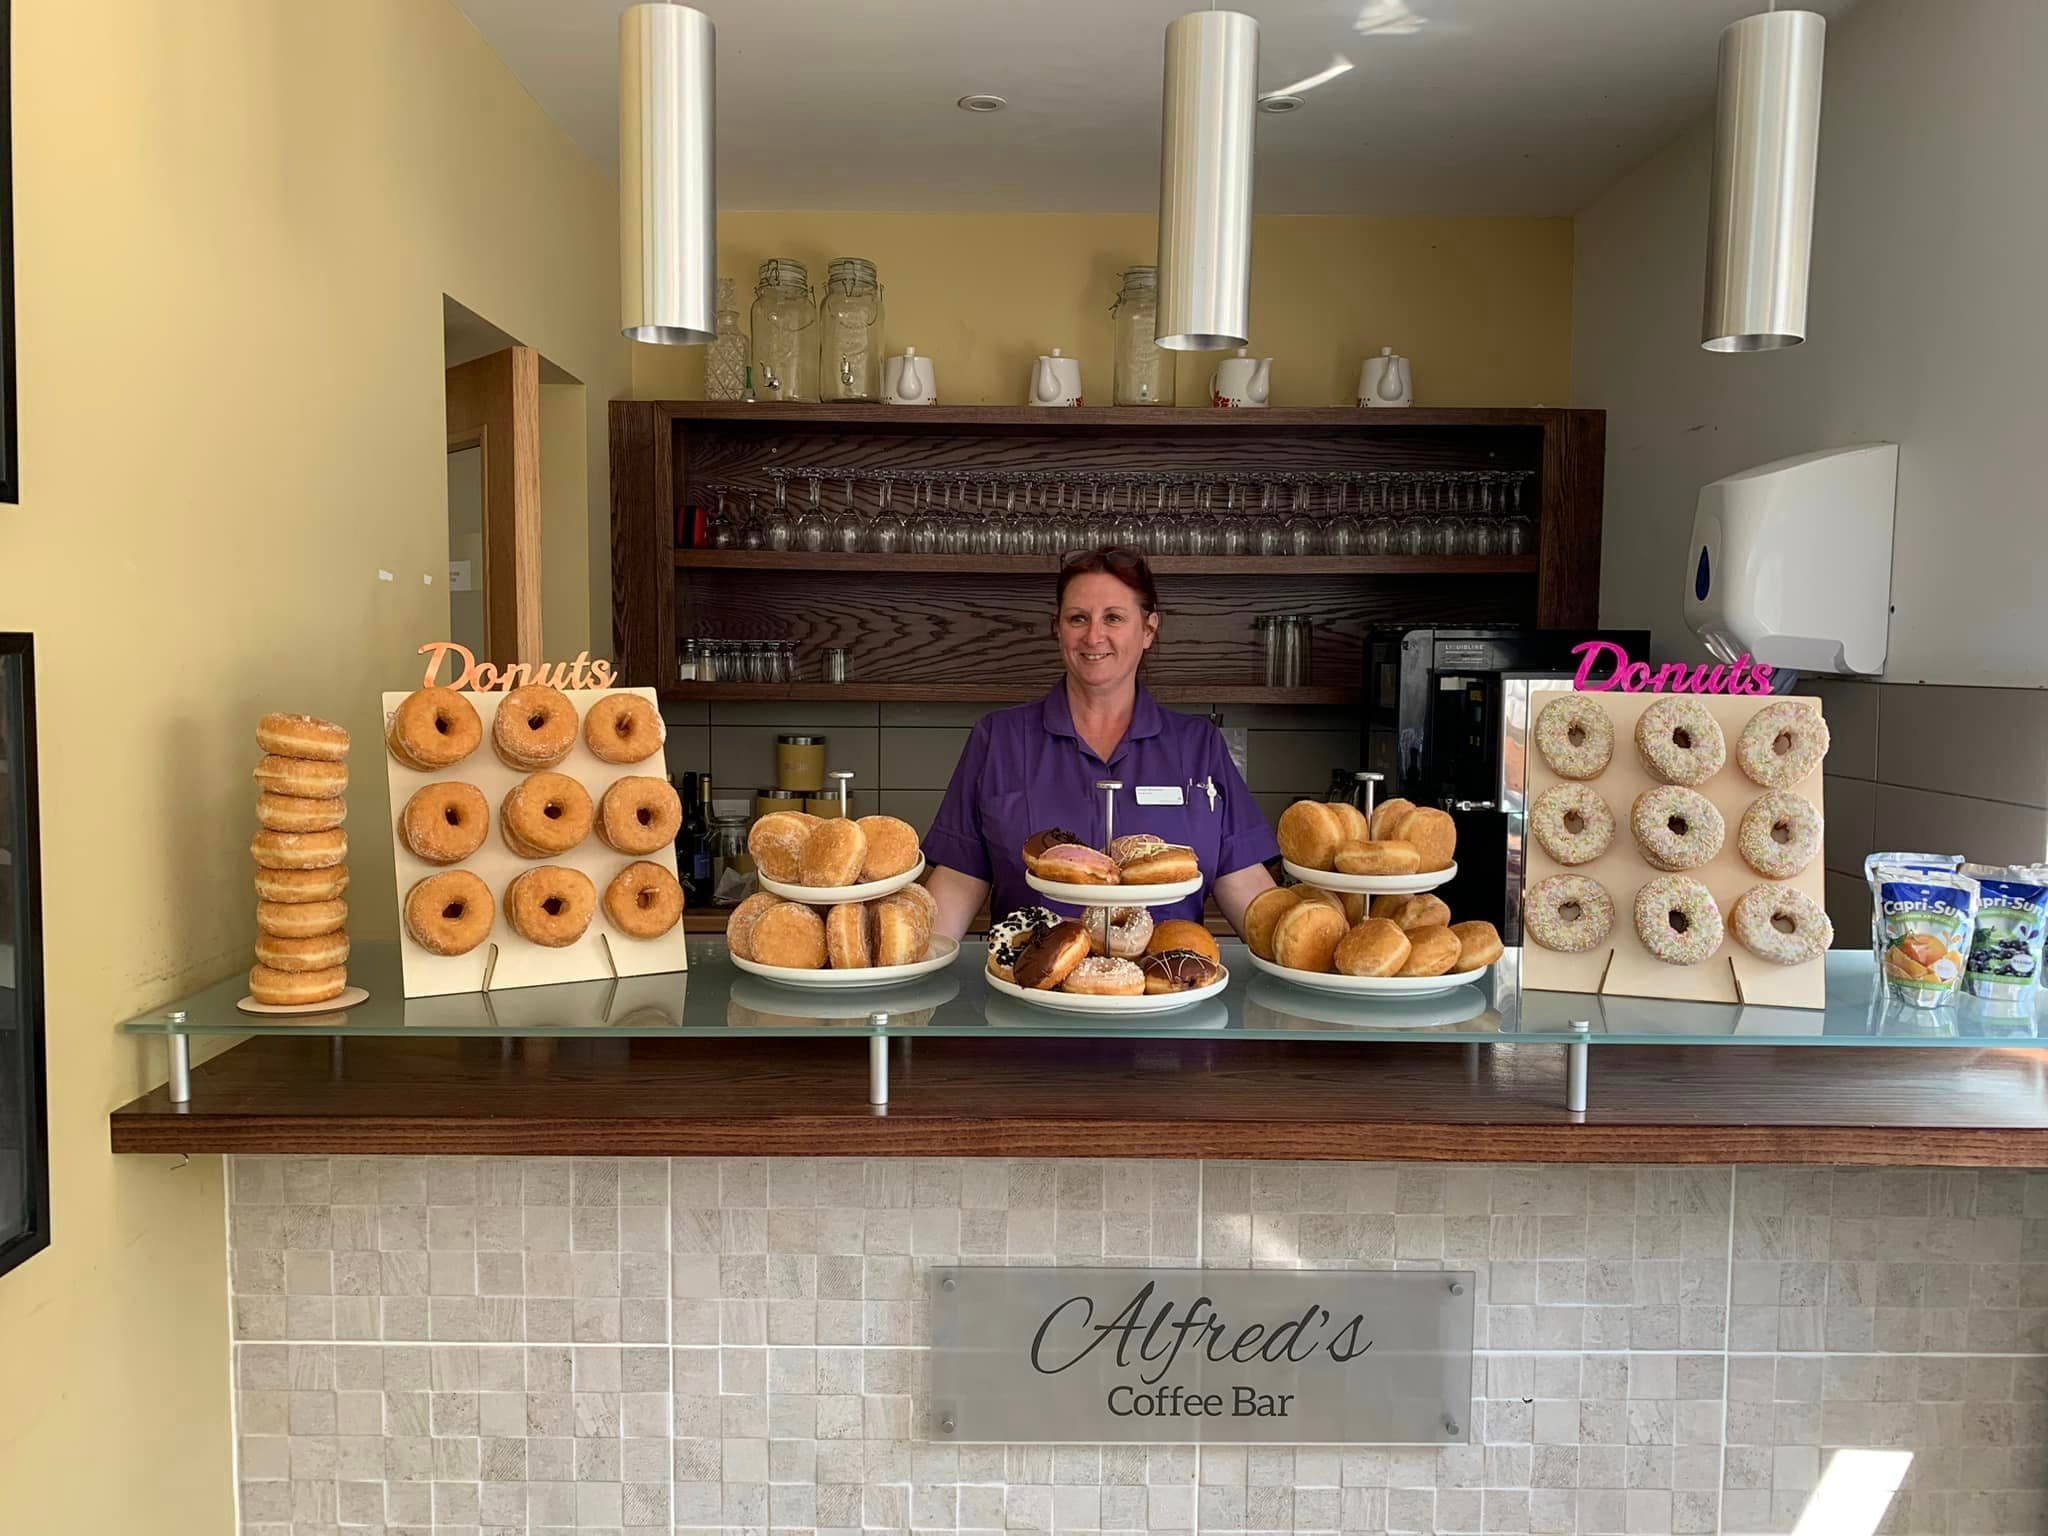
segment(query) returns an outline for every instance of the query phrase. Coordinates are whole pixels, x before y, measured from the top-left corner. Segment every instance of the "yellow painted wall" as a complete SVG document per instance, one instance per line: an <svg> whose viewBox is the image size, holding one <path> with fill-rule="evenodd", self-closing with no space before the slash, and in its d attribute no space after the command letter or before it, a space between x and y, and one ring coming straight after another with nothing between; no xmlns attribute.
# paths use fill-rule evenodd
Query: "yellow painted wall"
<svg viewBox="0 0 2048 1536"><path fill-rule="evenodd" d="M1567 218L1261 217L1253 239L1252 352L1274 357L1274 405L1318 406L1354 403L1360 362L1388 344L1411 357L1418 404L1479 406L1566 404L1570 391L1572 225ZM832 256L860 254L876 262L886 290L885 339L891 353L909 343L935 359L942 401L959 404L1022 404L1031 360L1054 346L1084 361L1084 393L1090 403L1110 402L1110 310L1123 268L1155 261L1155 220L1149 215L982 215L748 212L720 214L720 271L737 278L743 326L757 267L767 257L792 256L807 263L816 289ZM701 393L701 355L693 349L635 349L635 394L690 399ZM1215 353L1180 359L1179 404L1204 404Z"/></svg>
<svg viewBox="0 0 2048 1536"><path fill-rule="evenodd" d="M248 963L252 723L264 709L308 710L343 721L358 735L353 901L357 934L391 933L393 901L376 718L378 692L416 676L412 648L447 622L442 293L450 293L585 381L583 484L603 503L606 401L627 391L627 348L617 335L616 195L444 0L213 0L173 7L150 0L35 0L12 8L22 504L0 507L0 627L35 631L39 654L55 1246L0 1281L0 1528L11 1531L218 1536L233 1529L221 1163L109 1155L106 1112L162 1077L161 1055L113 1034L116 1021ZM549 603L549 640L574 654L608 573L579 549L573 485L549 500Z"/></svg>

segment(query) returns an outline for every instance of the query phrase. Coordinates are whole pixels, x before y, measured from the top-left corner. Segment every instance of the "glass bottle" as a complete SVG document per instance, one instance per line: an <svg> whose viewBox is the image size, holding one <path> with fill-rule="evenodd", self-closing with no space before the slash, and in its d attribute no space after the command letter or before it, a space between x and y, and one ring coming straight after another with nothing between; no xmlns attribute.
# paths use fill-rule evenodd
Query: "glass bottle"
<svg viewBox="0 0 2048 1536"><path fill-rule="evenodd" d="M815 326L819 315L803 263L791 260L772 259L761 264L751 312L751 329L756 394L764 402L817 401Z"/></svg>
<svg viewBox="0 0 2048 1536"><path fill-rule="evenodd" d="M842 257L829 263L828 281L819 304L817 381L823 403L874 403L881 399L883 295L872 261Z"/></svg>
<svg viewBox="0 0 2048 1536"><path fill-rule="evenodd" d="M740 328L734 278L720 277L718 282L716 338L707 350L705 365L705 397L710 400L740 400L745 397L751 352L746 334Z"/></svg>
<svg viewBox="0 0 2048 1536"><path fill-rule="evenodd" d="M1120 291L1111 311L1113 326L1113 403L1134 406L1171 405L1174 401L1174 356L1156 344L1157 296L1156 267L1133 267L1122 274Z"/></svg>

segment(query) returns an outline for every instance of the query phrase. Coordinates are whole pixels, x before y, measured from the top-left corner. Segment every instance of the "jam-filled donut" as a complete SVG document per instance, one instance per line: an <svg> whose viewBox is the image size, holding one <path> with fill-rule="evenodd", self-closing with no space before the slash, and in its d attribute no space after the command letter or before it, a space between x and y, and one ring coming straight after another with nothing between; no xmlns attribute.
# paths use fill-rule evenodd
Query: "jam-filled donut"
<svg viewBox="0 0 2048 1536"><path fill-rule="evenodd" d="M1523 910L1524 926L1529 936L1542 946L1563 953L1577 953L1593 949L1606 941L1612 928L1614 909L1612 898L1600 883L1588 877L1560 875L1544 879L1525 893Z"/></svg>
<svg viewBox="0 0 2048 1536"><path fill-rule="evenodd" d="M269 830L289 832L309 832L331 830L342 827L347 815L346 802L341 798L309 798L262 792L257 796L257 817L260 827Z"/></svg>
<svg viewBox="0 0 2048 1536"><path fill-rule="evenodd" d="M1529 829L1545 852L1558 863L1570 866L1588 863L1607 853L1614 833L1614 817L1602 797L1590 787L1581 783L1566 783L1552 786L1539 795L1529 810Z"/></svg>
<svg viewBox="0 0 2048 1536"><path fill-rule="evenodd" d="M1083 920L1089 930L1091 952L1123 958L1135 958L1147 949L1154 930L1154 921L1147 909L1139 907L1098 908L1086 909Z"/></svg>
<svg viewBox="0 0 2048 1536"><path fill-rule="evenodd" d="M563 947L581 940L595 914L596 894L591 880L580 871L564 866L545 866L519 874L506 889L507 918L514 930L529 941L547 947Z"/></svg>
<svg viewBox="0 0 2048 1536"><path fill-rule="evenodd" d="M592 754L607 763L626 764L642 762L661 750L666 730L656 709L642 696L630 693L609 693L592 705L584 718L583 733L585 741Z"/></svg>
<svg viewBox="0 0 2048 1536"><path fill-rule="evenodd" d="M259 868L271 870L299 870L322 869L340 865L346 861L348 845L346 831L338 830L304 833L291 833L260 830L251 838L251 854Z"/></svg>
<svg viewBox="0 0 2048 1536"><path fill-rule="evenodd" d="M921 856L920 842L916 828L899 818L884 815L860 817L857 822L866 840L865 854L857 877L862 883L894 877L913 869Z"/></svg>
<svg viewBox="0 0 2048 1536"><path fill-rule="evenodd" d="M507 792L500 809L501 836L510 850L522 858L539 859L557 856L581 844L591 829L594 813L589 795L577 780L558 773L542 772L533 774Z"/></svg>
<svg viewBox="0 0 2048 1536"><path fill-rule="evenodd" d="M304 714L270 713L261 717L256 728L256 740L261 752L292 758L341 762L348 758L351 734L342 726Z"/></svg>
<svg viewBox="0 0 2048 1536"><path fill-rule="evenodd" d="M1037 832L1027 839L1021 850L1021 858L1028 872L1044 878L1050 878L1039 866L1039 859L1052 848L1086 844L1081 835L1059 827Z"/></svg>
<svg viewBox="0 0 2048 1536"><path fill-rule="evenodd" d="M302 759L267 754L260 759L251 775L261 791L285 797L312 799L335 799L347 790L349 775L346 762Z"/></svg>
<svg viewBox="0 0 2048 1536"><path fill-rule="evenodd" d="M1817 958L1832 945L1833 925L1820 905L1802 891L1789 886L1760 884L1747 891L1736 903L1731 914L1731 926L1739 942L1754 956L1772 964L1793 965Z"/></svg>
<svg viewBox="0 0 2048 1536"><path fill-rule="evenodd" d="M1706 797L1695 791L1675 786L1663 786L1645 791L1636 798L1631 811L1631 829L1645 861L1665 871L1683 871L1702 867L1719 853L1725 839L1725 824L1719 811Z"/></svg>
<svg viewBox="0 0 2048 1536"><path fill-rule="evenodd" d="M664 779L647 776L624 776L607 787L601 802L597 826L601 839L610 847L624 853L644 855L673 844L682 824L682 811L676 790Z"/></svg>
<svg viewBox="0 0 2048 1536"><path fill-rule="evenodd" d="M1743 773L1758 785L1771 789L1785 789L1807 778L1822 763L1830 743L1829 730L1819 710L1784 700L1761 708L1744 728L1737 742L1737 761Z"/></svg>
<svg viewBox="0 0 2048 1536"><path fill-rule="evenodd" d="M475 785L453 781L426 784L409 798L399 818L400 839L412 854L426 863L437 865L455 864L475 853L487 836L490 820L487 800Z"/></svg>
<svg viewBox="0 0 2048 1536"><path fill-rule="evenodd" d="M1716 774L1726 762L1726 743L1720 724L1704 704L1693 698L1667 697L1649 706L1638 719L1634 738L1641 761L1652 777L1665 784L1696 786Z"/></svg>
<svg viewBox="0 0 2048 1536"><path fill-rule="evenodd" d="M495 922L495 904L490 891L481 879L466 871L450 871L430 876L412 886L404 901L402 916L405 932L420 946L437 955L452 956L468 953L488 938Z"/></svg>
<svg viewBox="0 0 2048 1536"><path fill-rule="evenodd" d="M574 706L560 690L548 685L530 685L512 690L500 703L491 728L493 750L507 766L525 773L558 766L568 755L577 738L578 720Z"/></svg>
<svg viewBox="0 0 2048 1536"><path fill-rule="evenodd" d="M603 899L606 915L614 928L634 939L660 938L674 928L684 911L684 896L677 878L661 865L645 860L629 864L608 883Z"/></svg>
<svg viewBox="0 0 2048 1536"><path fill-rule="evenodd" d="M454 690L436 687L416 691L398 704L387 732L387 746L393 758L405 766L420 771L431 771L453 766L474 751L481 739L481 722L469 699Z"/></svg>
<svg viewBox="0 0 2048 1536"><path fill-rule="evenodd" d="M1738 852L1755 873L1774 879L1788 879L1802 872L1820 852L1823 819L1806 798L1786 790L1774 790L1758 798L1745 810L1738 829Z"/></svg>
<svg viewBox="0 0 2048 1536"><path fill-rule="evenodd" d="M821 824L820 819L807 813L776 811L757 818L749 833L748 846L760 874L769 879L788 884L797 883L801 872L803 850L813 830Z"/></svg>
<svg viewBox="0 0 2048 1536"><path fill-rule="evenodd" d="M1568 693L1551 700L1538 715L1536 731L1537 749L1551 769L1562 777L1577 780L1592 779L1605 771L1611 760L1614 741L1613 722L1598 701L1579 693Z"/></svg>
<svg viewBox="0 0 2048 1536"><path fill-rule="evenodd" d="M1676 966L1688 966L1707 960L1721 945L1726 934L1723 918L1715 899L1704 884L1685 875L1669 874L1650 881L1637 892L1633 909L1637 934L1645 948L1657 961Z"/></svg>

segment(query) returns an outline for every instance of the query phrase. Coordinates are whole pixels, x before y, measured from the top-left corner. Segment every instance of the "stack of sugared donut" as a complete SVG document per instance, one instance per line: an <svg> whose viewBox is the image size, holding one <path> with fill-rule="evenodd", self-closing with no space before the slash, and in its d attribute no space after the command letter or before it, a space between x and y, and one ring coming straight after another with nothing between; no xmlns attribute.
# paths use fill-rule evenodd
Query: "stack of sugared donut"
<svg viewBox="0 0 2048 1536"><path fill-rule="evenodd" d="M251 842L257 896L255 958L249 981L251 998L257 1003L282 1006L317 1004L337 997L347 988L347 836L344 829L350 736L343 727L307 715L276 713L263 716L256 729L257 743L263 754L254 770L259 828Z"/></svg>

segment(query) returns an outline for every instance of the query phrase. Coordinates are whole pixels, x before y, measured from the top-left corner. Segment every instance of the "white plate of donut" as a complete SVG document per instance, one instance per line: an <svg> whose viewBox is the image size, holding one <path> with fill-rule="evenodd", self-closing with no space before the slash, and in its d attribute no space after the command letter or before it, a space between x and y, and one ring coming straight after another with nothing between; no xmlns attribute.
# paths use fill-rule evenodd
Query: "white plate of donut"
<svg viewBox="0 0 2048 1536"><path fill-rule="evenodd" d="M1173 904L1201 891L1204 884L1200 876L1170 884L1136 885L1072 884L1047 880L1027 872L1026 881L1031 888L1054 901L1085 907L1160 906Z"/></svg>
<svg viewBox="0 0 2048 1536"><path fill-rule="evenodd" d="M731 954L732 963L741 970L785 986L814 991L843 991L889 986L941 970L951 963L958 950L958 941L942 936L932 936L930 954L923 960L902 965L862 967L836 970L828 968L813 969L769 965Z"/></svg>
<svg viewBox="0 0 2048 1536"><path fill-rule="evenodd" d="M1443 870L1400 875L1354 875L1311 868L1283 859L1283 868L1297 882L1345 893L1360 894L1415 894L1433 890L1455 878L1459 869L1455 861Z"/></svg>
<svg viewBox="0 0 2048 1536"><path fill-rule="evenodd" d="M1400 997L1417 998L1441 995L1481 979L1490 967L1484 966L1465 971L1425 977L1378 977L1354 976L1328 972L1312 972L1283 966L1253 954L1249 957L1259 970L1295 985L1316 991L1359 997Z"/></svg>
<svg viewBox="0 0 2048 1536"><path fill-rule="evenodd" d="M1228 968L1220 968L1217 978L1206 985L1179 992L1154 994L1119 995L1028 989L984 971L988 986L999 994L1059 1012L1102 1015L1142 1015L1162 1013L1186 1007L1217 995L1229 984Z"/></svg>
<svg viewBox="0 0 2048 1536"><path fill-rule="evenodd" d="M925 860L920 856L914 867L897 875L853 885L829 887L814 887L772 879L757 872L757 880L762 889L785 899L820 906L869 901L891 894L917 881L925 869Z"/></svg>

